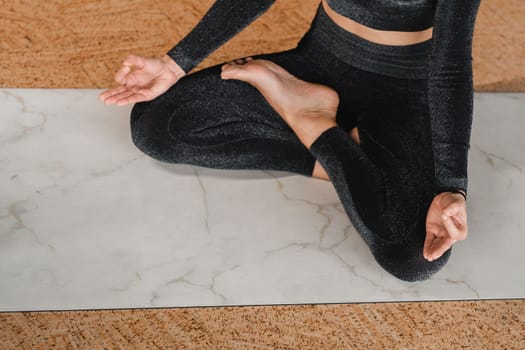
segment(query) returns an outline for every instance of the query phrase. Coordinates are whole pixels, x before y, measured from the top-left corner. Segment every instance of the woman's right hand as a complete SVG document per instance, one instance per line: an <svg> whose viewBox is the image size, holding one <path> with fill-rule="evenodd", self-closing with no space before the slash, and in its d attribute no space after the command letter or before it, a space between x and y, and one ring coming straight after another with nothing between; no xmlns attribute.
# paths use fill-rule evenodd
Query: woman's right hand
<svg viewBox="0 0 525 350"><path fill-rule="evenodd" d="M172 59L167 54L160 58L146 58L134 55L129 55L123 62L122 66L115 76L115 80L119 86L106 90L99 95L99 99L106 104L110 104L114 103L119 106L126 104L152 100L165 92L182 77L186 74L182 68Z"/></svg>
<svg viewBox="0 0 525 350"><path fill-rule="evenodd" d="M461 194L453 192L442 192L435 196L428 210L426 220L426 236L424 244L423 253L424 258L430 261L437 259L443 255L455 242L467 239L468 230L467 219L467 210L465 198Z"/></svg>

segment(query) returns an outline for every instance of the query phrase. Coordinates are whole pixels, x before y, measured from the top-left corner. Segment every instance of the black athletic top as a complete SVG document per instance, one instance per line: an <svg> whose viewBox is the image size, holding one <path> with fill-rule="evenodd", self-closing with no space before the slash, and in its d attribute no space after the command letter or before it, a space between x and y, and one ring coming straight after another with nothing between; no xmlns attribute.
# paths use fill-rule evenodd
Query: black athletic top
<svg viewBox="0 0 525 350"><path fill-rule="evenodd" d="M339 13L369 27L382 30L401 31L421 31L433 26L434 16L436 8L436 0L325 0L334 11Z"/></svg>
<svg viewBox="0 0 525 350"><path fill-rule="evenodd" d="M370 27L381 30L408 31L420 31L433 26L432 48L429 65L429 82L428 97L432 127L432 140L435 163L435 192L440 193L448 190L459 189L467 192L467 166L473 111L472 41L475 21L481 0L326 0L331 8L338 13ZM269 9L276 0L216 0L198 24L176 45L167 54L180 65L184 71L188 72L224 43Z"/></svg>

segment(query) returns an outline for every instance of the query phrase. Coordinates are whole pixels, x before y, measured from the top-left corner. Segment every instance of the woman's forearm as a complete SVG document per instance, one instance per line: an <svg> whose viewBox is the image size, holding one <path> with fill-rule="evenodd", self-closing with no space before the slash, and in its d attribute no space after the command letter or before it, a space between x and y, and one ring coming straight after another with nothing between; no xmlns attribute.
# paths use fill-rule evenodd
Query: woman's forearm
<svg viewBox="0 0 525 350"><path fill-rule="evenodd" d="M187 73L219 47L242 30L271 7L275 0L217 0L211 7L197 24L180 42L166 53Z"/></svg>

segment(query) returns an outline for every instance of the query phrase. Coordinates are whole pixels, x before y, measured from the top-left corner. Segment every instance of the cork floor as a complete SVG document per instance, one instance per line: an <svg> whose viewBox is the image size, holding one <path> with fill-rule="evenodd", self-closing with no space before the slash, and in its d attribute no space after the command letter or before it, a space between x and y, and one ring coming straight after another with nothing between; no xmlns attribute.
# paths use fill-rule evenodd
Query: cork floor
<svg viewBox="0 0 525 350"><path fill-rule="evenodd" d="M496 348L519 349L524 340L524 304L522 299L510 300L460 301L394 303L362 303L272 306L217 307L91 311L0 313L0 348L76 348L90 344L89 348L119 347L172 348L353 348L365 344L372 348L426 348ZM169 1L131 3L127 2L92 2L87 1L54 1L36 4L29 2L0 2L1 46L0 87L38 87L103 88L111 85L111 77L123 57L130 52L145 55L155 55L166 50L199 18L211 2ZM518 25L524 13L523 5L517 1L485 1L482 6L474 41L474 62L476 91L523 91L523 27ZM202 67L257 51L274 51L289 47L305 28L316 2L283 1L277 4L268 13L202 63ZM453 337L445 329L453 329ZM133 25L137 20L142 26Z"/></svg>

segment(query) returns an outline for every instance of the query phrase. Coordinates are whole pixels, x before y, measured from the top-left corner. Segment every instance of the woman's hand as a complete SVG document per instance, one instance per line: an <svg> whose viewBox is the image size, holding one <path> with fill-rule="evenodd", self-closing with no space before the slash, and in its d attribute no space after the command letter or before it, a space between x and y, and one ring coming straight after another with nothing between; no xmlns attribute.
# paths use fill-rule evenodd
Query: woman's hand
<svg viewBox="0 0 525 350"><path fill-rule="evenodd" d="M115 76L115 81L120 85L114 88L106 90L99 95L99 99L106 104L110 104L115 103L119 106L126 104L152 100L166 91L182 77L186 74L182 68L166 54L161 59L153 58L146 58L134 55L129 55L124 61L122 66Z"/></svg>
<svg viewBox="0 0 525 350"><path fill-rule="evenodd" d="M466 239L468 230L466 204L465 198L461 194L452 192L442 192L435 196L428 210L426 221L426 236L423 253L425 259L432 261L440 257L446 251L457 241Z"/></svg>

